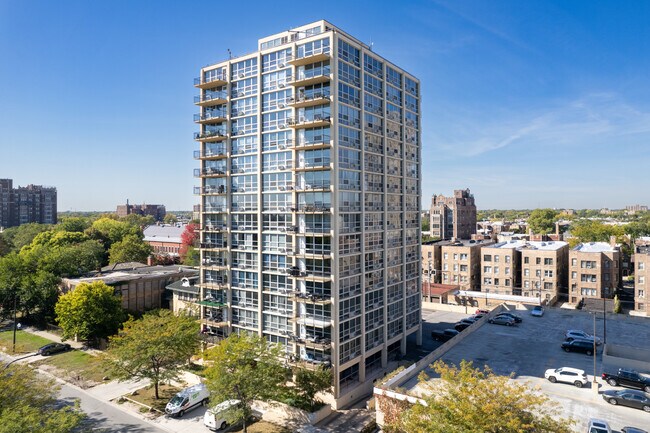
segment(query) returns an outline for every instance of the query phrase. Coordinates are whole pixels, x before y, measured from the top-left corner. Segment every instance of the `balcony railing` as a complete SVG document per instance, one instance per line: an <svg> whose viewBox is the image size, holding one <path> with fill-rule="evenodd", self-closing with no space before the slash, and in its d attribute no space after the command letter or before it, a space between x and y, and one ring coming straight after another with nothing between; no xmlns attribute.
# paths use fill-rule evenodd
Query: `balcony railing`
<svg viewBox="0 0 650 433"><path fill-rule="evenodd" d="M196 114L194 116L194 122L201 123L216 123L225 121L227 118L227 112L220 110L207 110L202 113Z"/></svg>
<svg viewBox="0 0 650 433"><path fill-rule="evenodd" d="M296 97L293 97L288 100L288 104L292 106L297 108L323 104L328 103L331 99L329 94L324 94L320 92L316 92L318 93L300 95Z"/></svg>
<svg viewBox="0 0 650 433"><path fill-rule="evenodd" d="M211 92L207 91L202 94L194 97L194 103L198 105L205 106L224 104L227 100L227 92L223 91L215 92Z"/></svg>
<svg viewBox="0 0 650 433"><path fill-rule="evenodd" d="M329 81L331 78L331 72L329 68L315 68L310 70L304 71L306 70L299 71L299 73L293 76L288 78L287 81L291 83L295 86L306 86L314 84L323 83Z"/></svg>
<svg viewBox="0 0 650 433"><path fill-rule="evenodd" d="M194 79L194 86L202 88L217 87L215 86L226 84L228 77L225 71L207 76L198 77Z"/></svg>
<svg viewBox="0 0 650 433"><path fill-rule="evenodd" d="M287 118L287 124L292 127L297 127L304 126L309 127L330 124L331 122L331 117L327 115L316 114L311 117L299 117L295 118L293 117Z"/></svg>
<svg viewBox="0 0 650 433"><path fill-rule="evenodd" d="M330 46L324 46L312 50L303 52L299 52L294 55L287 56L287 62L296 65L300 65L318 62L319 61L326 60L330 58Z"/></svg>
<svg viewBox="0 0 650 433"><path fill-rule="evenodd" d="M211 141L215 141L228 138L227 132L222 129L220 130L206 131L202 133L194 133L194 139L197 140Z"/></svg>

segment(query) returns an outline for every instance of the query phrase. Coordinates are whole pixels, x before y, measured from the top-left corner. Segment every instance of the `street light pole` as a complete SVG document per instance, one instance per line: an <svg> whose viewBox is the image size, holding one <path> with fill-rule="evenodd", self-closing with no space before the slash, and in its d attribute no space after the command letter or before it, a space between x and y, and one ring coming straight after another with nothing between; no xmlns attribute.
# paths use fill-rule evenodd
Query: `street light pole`
<svg viewBox="0 0 650 433"><path fill-rule="evenodd" d="M14 308L13 329L13 348L12 353L15 353L16 341L17 321L17 296L14 292Z"/></svg>
<svg viewBox="0 0 650 433"><path fill-rule="evenodd" d="M597 374L596 357L596 351L597 347L596 340L596 314L597 313L593 312L593 337L594 335L593 342L593 365L594 371L593 380L593 384L592 386L596 395L598 392Z"/></svg>
<svg viewBox="0 0 650 433"><path fill-rule="evenodd" d="M603 311L604 327L603 340L603 344L606 344L606 300L603 296Z"/></svg>

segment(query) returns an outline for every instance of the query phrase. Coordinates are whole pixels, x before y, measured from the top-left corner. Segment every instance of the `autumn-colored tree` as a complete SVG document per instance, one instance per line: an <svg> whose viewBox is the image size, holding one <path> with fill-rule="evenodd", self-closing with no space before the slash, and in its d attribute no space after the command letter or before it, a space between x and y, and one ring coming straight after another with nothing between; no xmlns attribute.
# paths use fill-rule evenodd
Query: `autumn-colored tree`
<svg viewBox="0 0 650 433"><path fill-rule="evenodd" d="M417 403L402 413L398 420L388 426L390 431L414 433L472 433L476 432L491 433L571 433L573 421L561 418L555 406L548 397L534 391L527 386L513 381L511 376L501 376L494 374L487 366L482 370L473 367L472 362L462 360L460 367L450 366L439 360L431 366L440 376L440 380L433 380L423 373L420 375L421 385L425 391L424 403Z"/></svg>
<svg viewBox="0 0 650 433"><path fill-rule="evenodd" d="M191 248L197 247L199 239L198 226L199 225L191 223L186 225L184 230L181 236L181 246L179 250L179 253L182 263L187 264L186 261ZM198 266L198 263L194 264Z"/></svg>

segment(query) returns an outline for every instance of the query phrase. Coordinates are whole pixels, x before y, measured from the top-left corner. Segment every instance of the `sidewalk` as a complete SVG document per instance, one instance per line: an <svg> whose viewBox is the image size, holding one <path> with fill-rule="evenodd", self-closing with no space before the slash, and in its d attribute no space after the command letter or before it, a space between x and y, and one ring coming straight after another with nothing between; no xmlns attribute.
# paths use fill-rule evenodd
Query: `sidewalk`
<svg viewBox="0 0 650 433"><path fill-rule="evenodd" d="M49 340L56 342L69 344L73 348L81 350L89 354L97 356L101 352L94 349L88 348L84 343L72 340L67 340L63 341L61 337L54 333L47 331L39 330L33 327L23 327L22 330Z"/></svg>

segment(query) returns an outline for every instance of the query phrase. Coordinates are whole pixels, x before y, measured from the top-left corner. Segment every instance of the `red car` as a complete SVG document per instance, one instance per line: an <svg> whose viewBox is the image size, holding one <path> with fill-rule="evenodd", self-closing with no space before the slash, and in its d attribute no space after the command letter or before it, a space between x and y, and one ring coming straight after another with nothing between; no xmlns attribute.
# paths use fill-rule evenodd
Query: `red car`
<svg viewBox="0 0 650 433"><path fill-rule="evenodd" d="M489 314L490 311L485 309L477 309L475 313L476 314L482 314L486 315Z"/></svg>

